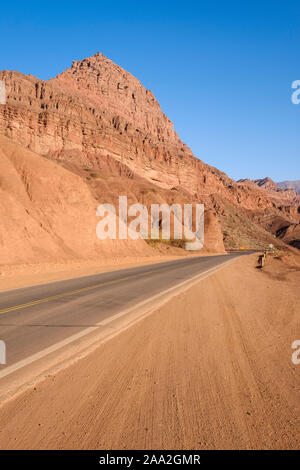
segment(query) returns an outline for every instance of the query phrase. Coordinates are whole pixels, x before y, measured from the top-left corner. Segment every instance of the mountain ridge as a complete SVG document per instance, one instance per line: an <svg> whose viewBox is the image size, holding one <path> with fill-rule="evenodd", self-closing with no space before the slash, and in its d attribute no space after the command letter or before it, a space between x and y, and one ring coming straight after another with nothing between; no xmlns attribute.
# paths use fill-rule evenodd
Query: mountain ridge
<svg viewBox="0 0 300 470"><path fill-rule="evenodd" d="M101 54L96 54L81 61L74 61L72 66L48 81L39 80L31 75L25 76L18 72L0 71L0 79L6 83L7 103L0 106L0 132L30 150L59 162L86 178L93 195L99 201L105 198L114 202L117 193L132 188L131 181L139 181L131 196L133 200L142 200L145 187L156 191L156 198L172 203L176 195L178 201L201 202L214 214L220 225L226 247L230 249L237 248L241 245L251 248L260 248L275 240L273 235L262 221L266 218L283 217L288 224L299 223L299 201L290 197L279 199L256 185L235 182L224 173L195 157L189 147L181 141L171 121L162 111L158 102L151 91L145 89L140 81ZM89 177L88 172L98 174L97 178ZM112 181L112 185L106 186L108 180Z"/></svg>

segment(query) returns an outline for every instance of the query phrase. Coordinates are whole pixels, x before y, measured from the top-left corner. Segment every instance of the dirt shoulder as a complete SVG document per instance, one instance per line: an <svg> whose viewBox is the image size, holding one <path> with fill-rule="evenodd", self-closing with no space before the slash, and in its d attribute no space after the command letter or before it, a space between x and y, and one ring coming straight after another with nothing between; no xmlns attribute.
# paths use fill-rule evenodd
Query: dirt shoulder
<svg viewBox="0 0 300 470"><path fill-rule="evenodd" d="M291 343L300 337L300 294L299 290L300 270L293 259L269 259L264 270L255 269L256 256L241 258L174 298L154 313L103 345L85 358L43 381L2 405L0 409L0 448L101 449L170 448L199 449L231 448L248 449L258 448L285 449L299 448L300 436L300 366L293 365Z"/></svg>

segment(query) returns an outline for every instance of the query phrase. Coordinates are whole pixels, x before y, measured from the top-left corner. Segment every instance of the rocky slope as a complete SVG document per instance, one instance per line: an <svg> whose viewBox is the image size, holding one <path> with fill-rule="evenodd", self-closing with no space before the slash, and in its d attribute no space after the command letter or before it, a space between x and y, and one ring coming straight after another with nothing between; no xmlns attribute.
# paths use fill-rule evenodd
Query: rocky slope
<svg viewBox="0 0 300 470"><path fill-rule="evenodd" d="M0 136L0 250L1 254L0 265L68 260L99 258L114 256L122 256L129 251L136 255L150 254L151 250L143 240L111 240L99 241L95 235L95 228L98 221L96 214L97 202L92 196L89 188L81 178L57 164L21 147L3 136Z"/></svg>
<svg viewBox="0 0 300 470"><path fill-rule="evenodd" d="M55 162L34 153L13 142L12 140L0 135L0 254L0 266L34 263L60 262L74 260L101 260L109 258L121 258L129 255L139 257L152 256L156 252L145 240L110 240L100 241L96 236L96 227L99 220L95 213L98 205L97 195L104 199L107 187L101 183L97 193L93 194L86 178L78 172L68 170L59 162ZM207 211L205 218L205 244L204 251L224 251L221 232L213 211ZM133 190L129 199L130 203L137 200ZM108 202L115 202L115 192L112 186L112 196ZM162 194L157 198L157 202L165 202Z"/></svg>
<svg viewBox="0 0 300 470"><path fill-rule="evenodd" d="M270 234L261 219L281 216L290 223L299 223L298 201L289 197L278 200L255 184L236 183L223 173L194 157L191 151L180 139L174 130L172 123L161 110L158 102L150 90L146 90L137 79L98 52L95 56L73 63L71 68L49 81L43 81L31 76L25 76L18 72L2 71L0 77L6 84L6 105L0 105L0 133L14 140L24 147L52 159L80 177L87 183L95 200L102 202L108 202L120 194L128 194L129 198L149 204L158 200L169 202L203 202L209 211L209 220L215 218L214 227L220 223L226 248L236 248L242 245L251 248L261 248L274 241L274 234ZM217 244L219 248L222 244L221 232Z"/></svg>
<svg viewBox="0 0 300 470"><path fill-rule="evenodd" d="M257 186L268 195L268 197L282 213L280 214L271 214L262 216L261 214L256 214L256 222L268 231L273 234L273 236L296 248L300 248L300 197L295 189L289 188L282 188L268 177L262 179L252 180L247 179L238 181L241 183L251 187Z"/></svg>

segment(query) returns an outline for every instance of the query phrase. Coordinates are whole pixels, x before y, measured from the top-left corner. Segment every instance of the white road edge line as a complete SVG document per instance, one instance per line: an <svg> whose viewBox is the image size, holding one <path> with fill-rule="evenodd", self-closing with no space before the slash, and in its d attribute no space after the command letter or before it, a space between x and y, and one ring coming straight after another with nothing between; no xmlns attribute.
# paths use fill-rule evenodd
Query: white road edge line
<svg viewBox="0 0 300 470"><path fill-rule="evenodd" d="M40 359L85 336L96 330L100 327L109 325L113 321L142 307L148 303L151 303L155 300L164 296L169 293L182 287L187 284L191 284L195 282L199 279L204 279L214 272L218 271L226 265L231 263L238 258L234 258L208 270L171 287L145 300L98 323L95 326L87 328L78 333L71 336L49 347L22 360L0 372L0 379L5 377L30 364ZM156 305L155 309L159 308L160 305ZM149 309L153 308L151 305Z"/></svg>

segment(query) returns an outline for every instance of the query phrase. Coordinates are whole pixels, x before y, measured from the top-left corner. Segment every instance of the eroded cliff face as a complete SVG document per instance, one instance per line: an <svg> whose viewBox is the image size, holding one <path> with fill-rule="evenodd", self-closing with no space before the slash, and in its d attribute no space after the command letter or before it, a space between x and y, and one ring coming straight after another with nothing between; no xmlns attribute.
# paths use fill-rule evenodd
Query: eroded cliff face
<svg viewBox="0 0 300 470"><path fill-rule="evenodd" d="M80 176L63 168L57 163L24 149L7 138L0 135L0 266L4 265L49 262L59 262L69 260L88 259L99 260L111 257L122 257L130 253L136 256L151 255L151 249L144 240L109 240L100 241L96 236L96 227L98 220L96 213L98 203L93 197L87 185Z"/></svg>
<svg viewBox="0 0 300 470"><path fill-rule="evenodd" d="M117 207L119 182L115 180L115 187L112 183L110 193L102 182L94 178L95 190L88 184L89 180L78 169L77 174L64 167L60 162L56 162L25 149L11 140L0 135L0 271L3 266L30 264L57 263L80 260L92 260L99 263L106 259L121 259L128 256L143 257L157 255L156 251L145 240L109 240L99 240L96 236L96 227L99 220L95 213L100 199L104 200L107 193L109 202L114 202ZM218 222L212 211L206 211L204 251L215 252L224 252L222 236ZM134 187L129 192L129 203L137 202L139 194L143 194L143 201L147 206L153 195L157 203L166 202L164 191L153 193L149 187L140 193L137 189L139 182L135 180ZM162 252L166 254L180 254L172 246Z"/></svg>
<svg viewBox="0 0 300 470"><path fill-rule="evenodd" d="M298 210L295 204L285 200L280 204L259 188L235 182L218 170L207 165L194 157L191 151L178 137L169 118L161 110L159 104L150 90L146 90L137 79L98 52L95 56L73 63L71 68L49 81L39 80L32 76L25 76L17 72L1 71L0 79L6 83L7 104L0 106L0 132L34 152L59 160L76 172L84 170L96 173L98 178L86 177L89 185L99 198L104 195L96 184L114 177L115 189L126 191L131 181L143 182L142 186L137 185L141 192L148 185L164 192L163 200L174 200L174 192L192 202L201 202L220 218L226 245L233 248L243 244L253 248L269 239L263 227L258 232L254 215L267 213L275 216L282 215L292 222L297 222ZM135 191L135 197L141 201L142 193ZM260 231L264 231L263 238Z"/></svg>

